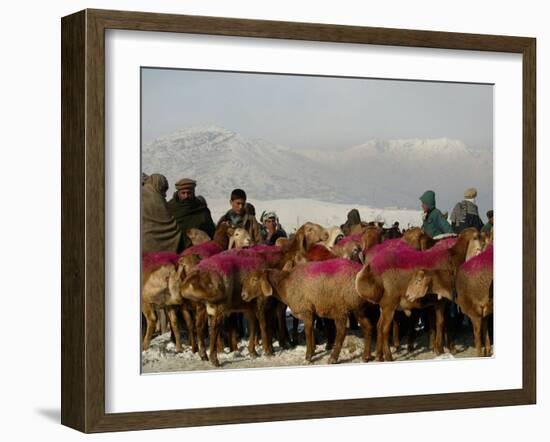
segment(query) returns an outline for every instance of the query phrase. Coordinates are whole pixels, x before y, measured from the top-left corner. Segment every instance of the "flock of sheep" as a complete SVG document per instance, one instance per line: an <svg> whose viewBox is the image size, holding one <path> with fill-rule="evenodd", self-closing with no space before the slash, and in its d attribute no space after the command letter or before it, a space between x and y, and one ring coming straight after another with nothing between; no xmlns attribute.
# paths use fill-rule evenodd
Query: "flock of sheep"
<svg viewBox="0 0 550 442"><path fill-rule="evenodd" d="M468 228L460 234L435 241L417 227L401 232L397 229L385 229L375 224L363 224L347 237L337 228L327 229L315 223L304 223L291 239L280 239L275 246L253 245L246 230L221 224L212 239L193 228L187 233L194 245L179 255L169 252L144 253L142 257L142 309L144 320L142 350L148 349L161 312L168 316L177 353L183 350L178 318L183 317L191 350L215 366L219 366L218 353L223 351L223 336L228 337L230 350L237 349L236 313L244 313L248 330L248 350L251 358L257 357L256 346L260 337L264 356L273 355L272 341L276 336L282 348L296 342L297 320L303 320L306 345L306 361L311 362L315 347L314 329L316 321L324 327L328 337L327 347L332 349L328 363L337 363L348 326L356 322L363 332L363 361L371 360L371 337L376 329L376 361L391 361L390 333L399 344L396 311L403 311L406 317L414 317L419 311L428 312L432 318L433 351L439 356L445 344L451 352L455 352L449 325L449 307L453 301L471 321L477 356L489 356L491 352L490 322L493 309L493 237L480 234L475 228ZM285 318L287 306L296 320L291 340ZM209 348L207 353L205 335L208 329ZM409 333L409 349L415 336Z"/></svg>

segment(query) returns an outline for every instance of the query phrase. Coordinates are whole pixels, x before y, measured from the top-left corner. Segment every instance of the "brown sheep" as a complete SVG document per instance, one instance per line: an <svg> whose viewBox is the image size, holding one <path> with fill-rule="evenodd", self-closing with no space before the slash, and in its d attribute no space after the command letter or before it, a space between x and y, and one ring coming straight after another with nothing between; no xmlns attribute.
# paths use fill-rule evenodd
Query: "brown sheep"
<svg viewBox="0 0 550 442"><path fill-rule="evenodd" d="M366 257L367 266L357 275L356 286L359 294L370 301L380 305L380 318L377 325L378 329L376 352L377 360L392 361L392 357L389 345L389 333L395 310L399 308L410 314L411 309L421 307L417 304L414 304L407 300L406 295L407 286L412 275L417 269L425 268L436 269L446 269L456 272L459 266L469 257L478 253L481 247L478 230L470 228L463 231L451 248L435 247L423 252L416 251L399 239L387 241L373 248ZM436 325L435 350L437 355L442 352L443 324L444 311L439 306L436 310ZM370 277L370 273L374 274L374 278ZM379 295L382 288L383 294Z"/></svg>
<svg viewBox="0 0 550 442"><path fill-rule="evenodd" d="M211 240L211 239L207 233L197 228L191 228L187 230L186 235L191 241L192 245L197 245L205 243Z"/></svg>
<svg viewBox="0 0 550 442"><path fill-rule="evenodd" d="M272 295L276 297L290 308L294 316L304 321L306 340L306 361L310 363L314 352L313 320L315 315L334 320L336 325L336 336L335 343L329 358L329 363L336 363L338 359L346 333L347 318L349 314L354 314L361 326L364 336L364 345L363 360L368 362L370 354L371 331L372 327L366 313L366 308L369 303L355 292L355 276L362 266L350 260L338 258L326 261L306 263L299 265L291 272L281 271L273 269L261 270L249 274L243 284L242 296L245 301L250 301L259 296L268 297Z"/></svg>
<svg viewBox="0 0 550 442"><path fill-rule="evenodd" d="M482 252L460 266L455 279L452 272L447 270L417 270L409 282L406 295L408 300L413 302L429 293L434 293L440 298L453 299L453 285L456 289L456 297L455 301L472 322L476 350L478 356L490 356L491 346L488 327L488 316L493 313L493 249L491 245Z"/></svg>
<svg viewBox="0 0 550 442"><path fill-rule="evenodd" d="M255 349L256 319L259 321L264 352L268 355L272 353L266 327L263 306L255 302L245 302L241 296L242 281L248 273L266 267L268 263L266 257L252 251L227 251L203 260L194 268L181 285L181 293L184 298L205 304L208 313L212 319L210 323L210 349L209 360L215 366L219 366L216 348L217 339L222 319L226 315L233 312L244 312L247 316L249 327L249 339L248 350L251 357L258 357Z"/></svg>

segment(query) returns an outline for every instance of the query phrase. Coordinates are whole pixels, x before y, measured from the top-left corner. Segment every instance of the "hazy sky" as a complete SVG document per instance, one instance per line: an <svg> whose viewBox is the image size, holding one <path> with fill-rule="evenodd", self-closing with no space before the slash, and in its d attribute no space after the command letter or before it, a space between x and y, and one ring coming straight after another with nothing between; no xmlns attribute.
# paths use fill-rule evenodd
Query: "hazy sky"
<svg viewBox="0 0 550 442"><path fill-rule="evenodd" d="M489 85L324 77L196 71L143 68L142 73L142 136L145 143L187 127L201 125L216 125L235 131L249 138L262 138L288 147L300 149L341 149L361 144L370 139L440 138L445 137L463 140L469 147L477 149L492 149L493 117L493 87Z"/></svg>

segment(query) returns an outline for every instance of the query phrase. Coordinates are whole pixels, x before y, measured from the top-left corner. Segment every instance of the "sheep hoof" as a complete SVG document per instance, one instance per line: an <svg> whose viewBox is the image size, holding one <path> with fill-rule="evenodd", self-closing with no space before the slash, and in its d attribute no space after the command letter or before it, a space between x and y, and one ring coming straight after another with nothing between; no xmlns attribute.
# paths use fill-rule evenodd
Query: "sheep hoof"
<svg viewBox="0 0 550 442"><path fill-rule="evenodd" d="M335 364L337 363L337 359L330 357L328 361L328 364Z"/></svg>
<svg viewBox="0 0 550 442"><path fill-rule="evenodd" d="M184 350L180 347L178 348L176 348L175 351L177 353L182 353L183 351Z"/></svg>
<svg viewBox="0 0 550 442"><path fill-rule="evenodd" d="M249 352L251 359L256 359L258 356L257 352L255 350L251 352Z"/></svg>
<svg viewBox="0 0 550 442"><path fill-rule="evenodd" d="M213 366L218 367L220 366L219 360L216 358L210 358L210 361Z"/></svg>

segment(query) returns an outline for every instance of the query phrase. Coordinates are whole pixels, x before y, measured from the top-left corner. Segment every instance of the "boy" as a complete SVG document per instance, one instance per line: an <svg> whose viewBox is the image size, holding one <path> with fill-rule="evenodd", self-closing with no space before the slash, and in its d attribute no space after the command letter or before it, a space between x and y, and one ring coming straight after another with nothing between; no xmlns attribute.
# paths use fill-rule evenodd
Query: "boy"
<svg viewBox="0 0 550 442"><path fill-rule="evenodd" d="M232 227L241 227L248 231L254 245L260 244L263 242L261 237L260 226L255 217L255 210L253 206L246 202L247 197L245 191L241 189L234 189L231 194L230 201L231 209L224 214L217 223L217 227L223 222L229 222Z"/></svg>

